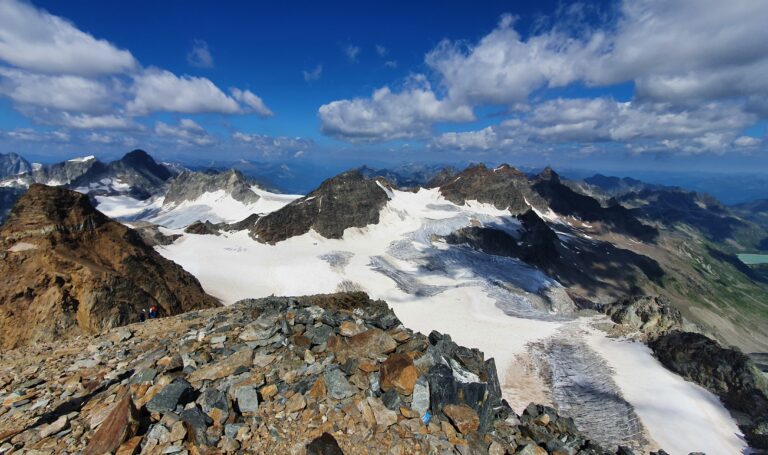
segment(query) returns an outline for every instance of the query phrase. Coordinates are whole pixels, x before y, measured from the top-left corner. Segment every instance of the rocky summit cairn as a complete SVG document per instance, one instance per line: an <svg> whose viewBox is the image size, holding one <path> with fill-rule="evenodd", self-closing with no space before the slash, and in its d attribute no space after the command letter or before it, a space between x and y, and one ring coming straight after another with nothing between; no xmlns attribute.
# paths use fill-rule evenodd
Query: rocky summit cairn
<svg viewBox="0 0 768 455"><path fill-rule="evenodd" d="M586 439L570 419L559 417L553 408L531 405L518 417L502 400L494 362L478 351L457 345L448 336L434 332L428 336L405 329L384 301L372 301L363 292L290 298L278 297L242 301L228 307L203 310L114 329L101 335L52 344L42 343L5 353L0 371L0 452L154 454L191 453L328 454L547 454L609 454ZM633 453L621 448L617 454Z"/></svg>
<svg viewBox="0 0 768 455"><path fill-rule="evenodd" d="M135 231L110 219L92 207L87 196L66 189L35 184L18 201L0 229L0 347L7 348L29 343L97 333L105 329L138 321L142 310L156 305L161 316L177 314L189 310L216 306L217 302L203 291L198 281L176 264L165 259L144 243Z"/></svg>

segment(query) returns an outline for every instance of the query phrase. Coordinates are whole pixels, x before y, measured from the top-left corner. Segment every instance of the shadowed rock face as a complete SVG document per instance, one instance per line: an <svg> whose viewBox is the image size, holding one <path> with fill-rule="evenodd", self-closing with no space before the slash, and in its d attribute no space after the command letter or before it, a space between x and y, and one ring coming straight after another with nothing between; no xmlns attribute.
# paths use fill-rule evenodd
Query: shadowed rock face
<svg viewBox="0 0 768 455"><path fill-rule="evenodd" d="M6 187L0 187L0 224L1 226L11 209L17 200L23 193L22 189Z"/></svg>
<svg viewBox="0 0 768 455"><path fill-rule="evenodd" d="M30 164L25 159L19 155L14 153L9 153L7 154L0 154L0 178L4 178L10 176L14 176L23 173L30 172L32 168Z"/></svg>
<svg viewBox="0 0 768 455"><path fill-rule="evenodd" d="M528 180L525 174L518 170L505 164L493 169L489 169L482 164L469 167L451 179L444 175L444 180L440 187L441 194L448 200L457 204L463 204L470 200L493 204L497 208L502 210L507 209L514 214L522 213L528 210L532 204L537 207L545 207L545 203L535 192L531 191Z"/></svg>
<svg viewBox="0 0 768 455"><path fill-rule="evenodd" d="M737 420L751 447L768 450L768 383L749 356L735 349L724 348L715 341L701 334L688 332L671 332L656 339L649 344L655 355L668 369L698 384L719 396L729 410L738 412Z"/></svg>
<svg viewBox="0 0 768 455"><path fill-rule="evenodd" d="M176 264L163 258L144 243L135 231L110 219L92 207L87 196L66 189L34 184L19 200L0 230L0 346L11 347L39 341L96 333L104 329L137 321L142 310L156 304L161 315L172 315L193 309L217 306L217 302L203 291L198 281Z"/></svg>
<svg viewBox="0 0 768 455"><path fill-rule="evenodd" d="M556 234L532 209L517 216L523 229L517 236L492 227L468 227L460 229L445 237L448 244L463 244L488 254L515 257L555 278L579 296L600 301L611 301L629 294L633 294L653 283L658 283L665 273L658 263L649 257L616 247L610 243L573 237L569 241L570 247L565 247Z"/></svg>
<svg viewBox="0 0 768 455"><path fill-rule="evenodd" d="M325 181L314 191L305 197L298 199L279 210L259 218L250 229L252 237L261 242L273 244L307 232L312 229L327 238L342 238L345 229L352 227L362 227L379 222L380 211L386 205L388 198L384 183L380 183L376 180L367 179L356 169L338 175Z"/></svg>
<svg viewBox="0 0 768 455"><path fill-rule="evenodd" d="M239 171L231 170L223 173L208 173L185 171L172 180L164 199L164 204L177 204L184 201L197 199L205 193L223 190L234 199L247 204L254 203L259 200L259 196L251 190L251 184Z"/></svg>
<svg viewBox="0 0 768 455"><path fill-rule="evenodd" d="M551 168L547 168L532 182L532 188L546 201L550 208L559 214L569 216L575 216L585 221L602 223L615 230L635 237L642 240L650 241L658 237L658 232L655 228L645 225L632 215L631 211L620 205L615 204L608 207L602 207L596 199L576 192L561 182L559 177Z"/></svg>
<svg viewBox="0 0 768 455"><path fill-rule="evenodd" d="M126 154L123 158L106 164L96 161L91 161L95 163L84 173L73 181L69 186L75 188L84 186L88 187L91 183L98 182L104 179L117 179L130 187L128 194L132 197L139 199L146 199L157 193L164 188L166 183L173 175L169 169L158 163L148 154L142 150L135 150ZM89 192L93 195L112 194L112 190L96 190Z"/></svg>

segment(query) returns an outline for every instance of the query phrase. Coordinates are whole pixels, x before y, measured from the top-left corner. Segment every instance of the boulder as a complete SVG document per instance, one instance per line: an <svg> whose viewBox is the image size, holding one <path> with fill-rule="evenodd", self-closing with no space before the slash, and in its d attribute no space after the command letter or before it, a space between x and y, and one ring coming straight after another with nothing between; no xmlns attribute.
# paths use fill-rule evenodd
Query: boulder
<svg viewBox="0 0 768 455"><path fill-rule="evenodd" d="M212 364L206 365L195 371L189 375L189 381L194 383L206 380L215 380L235 374L238 370L250 368L253 361L253 350L245 348L240 350L221 360Z"/></svg>
<svg viewBox="0 0 768 455"><path fill-rule="evenodd" d="M397 342L388 334L382 330L377 328L373 328L366 331L350 337L345 337L333 336L328 339L327 344L328 349L336 355L340 363L346 362L348 358L363 357L361 358L370 357L374 358L379 355L390 353L397 348Z"/></svg>
<svg viewBox="0 0 768 455"><path fill-rule="evenodd" d="M442 411L450 420L453 425L463 434L469 434L478 430L480 423L478 415L473 409L468 406L463 404L459 405L454 405L450 404L443 407Z"/></svg>
<svg viewBox="0 0 768 455"><path fill-rule="evenodd" d="M344 455L344 454L334 437L328 433L323 433L321 436L315 439L306 446L306 455Z"/></svg>
<svg viewBox="0 0 768 455"><path fill-rule="evenodd" d="M197 407L193 408L184 410L179 416L184 423L187 432L189 442L202 446L209 445L206 429L213 423L211 419Z"/></svg>
<svg viewBox="0 0 768 455"><path fill-rule="evenodd" d="M351 385L342 371L338 369L332 369L325 372L324 375L325 383L328 395L335 399L340 400L353 395L357 392L357 388Z"/></svg>
<svg viewBox="0 0 768 455"><path fill-rule="evenodd" d="M405 353L395 353L390 355L380 368L380 382L382 390L387 391L394 389L401 395L411 395L419 375L411 356Z"/></svg>
<svg viewBox="0 0 768 455"><path fill-rule="evenodd" d="M367 397L367 403L373 413L377 425L381 425L387 427L397 423L397 413L387 408L380 399L373 397Z"/></svg>
<svg viewBox="0 0 768 455"><path fill-rule="evenodd" d="M125 442L133 437L139 429L139 414L133 403L130 394L126 393L117 403L104 421L103 421L89 441L83 453L85 455L98 455L115 452ZM123 453L129 450L123 447Z"/></svg>
<svg viewBox="0 0 768 455"><path fill-rule="evenodd" d="M179 404L184 405L193 399L194 390L190 383L182 378L178 378L166 386L151 399L146 405L147 410L154 413L161 413L170 412L176 409Z"/></svg>

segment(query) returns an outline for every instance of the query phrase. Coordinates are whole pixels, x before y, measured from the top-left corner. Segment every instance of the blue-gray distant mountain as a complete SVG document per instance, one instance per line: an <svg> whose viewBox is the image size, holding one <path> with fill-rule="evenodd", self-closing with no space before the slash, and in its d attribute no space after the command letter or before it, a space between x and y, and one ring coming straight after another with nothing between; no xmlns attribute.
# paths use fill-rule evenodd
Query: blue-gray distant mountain
<svg viewBox="0 0 768 455"><path fill-rule="evenodd" d="M31 164L22 157L16 153L0 154L0 179L24 173L30 172L32 168Z"/></svg>

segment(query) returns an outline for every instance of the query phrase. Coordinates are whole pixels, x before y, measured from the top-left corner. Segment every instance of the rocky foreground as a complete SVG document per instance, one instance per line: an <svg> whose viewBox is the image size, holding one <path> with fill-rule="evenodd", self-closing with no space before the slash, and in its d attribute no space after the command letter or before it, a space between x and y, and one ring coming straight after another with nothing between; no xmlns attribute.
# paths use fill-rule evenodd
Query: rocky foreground
<svg viewBox="0 0 768 455"><path fill-rule="evenodd" d="M406 454L448 453L471 454L577 454L632 453L626 448L610 453L586 439L569 419L558 416L552 408L532 405L519 417L503 402L494 363L480 352L455 345L448 335L414 333L403 326L384 302L370 300L363 292L294 298L270 298L242 301L230 307L202 310L114 329L93 337L83 337L56 344L38 344L0 354L0 453L166 454L185 453L362 454L373 453Z"/></svg>

